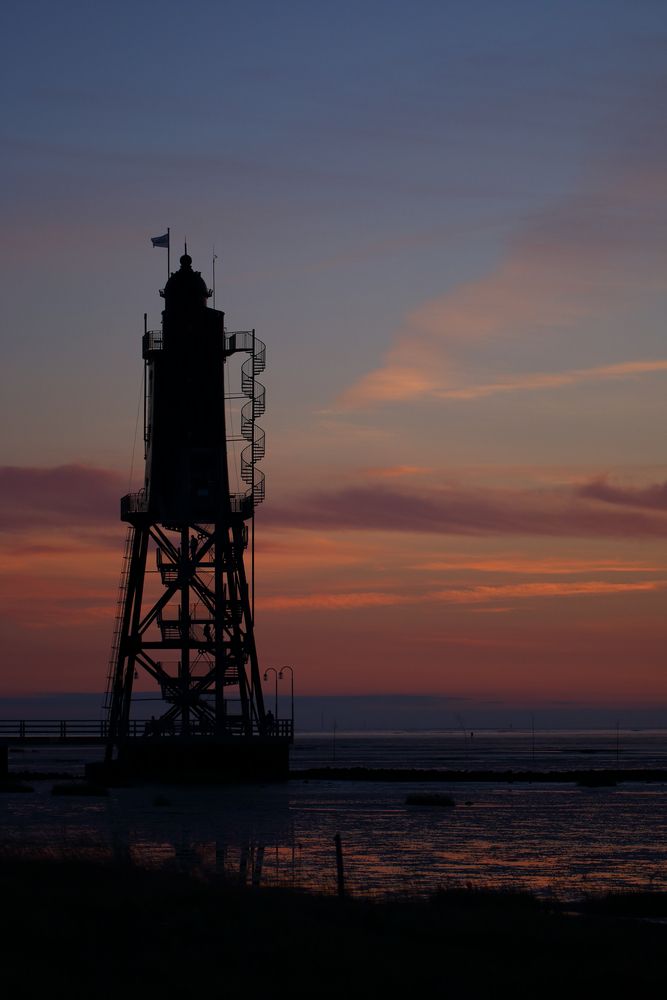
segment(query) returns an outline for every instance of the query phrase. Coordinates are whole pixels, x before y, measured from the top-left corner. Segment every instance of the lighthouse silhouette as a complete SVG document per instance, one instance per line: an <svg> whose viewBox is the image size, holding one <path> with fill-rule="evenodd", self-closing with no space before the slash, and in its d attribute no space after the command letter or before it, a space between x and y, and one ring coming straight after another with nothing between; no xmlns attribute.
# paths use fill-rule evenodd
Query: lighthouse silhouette
<svg viewBox="0 0 667 1000"><path fill-rule="evenodd" d="M288 749L293 737L293 719L278 719L265 709L254 631L254 521L256 506L264 500L264 476L257 466L265 452L264 433L256 422L265 409L265 389L258 379L266 364L265 346L252 330L227 332L223 312L207 307L211 292L186 252L165 285L161 331L143 330L142 351L145 367L144 396L145 486L121 499L121 519L128 524L106 696L108 738L104 768L126 776L193 781L281 778L288 772ZM226 376L235 363L240 384L235 392L225 391ZM243 445L238 469L230 468L237 441ZM236 404L236 428L226 420ZM157 710L146 718L146 697ZM238 482L236 493L230 489L230 481Z"/></svg>

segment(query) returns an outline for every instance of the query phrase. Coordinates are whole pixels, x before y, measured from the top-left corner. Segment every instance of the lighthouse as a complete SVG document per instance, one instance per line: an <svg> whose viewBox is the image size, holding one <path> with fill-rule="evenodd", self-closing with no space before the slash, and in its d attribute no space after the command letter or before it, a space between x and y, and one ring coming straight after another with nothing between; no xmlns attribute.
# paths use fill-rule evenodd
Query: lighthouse
<svg viewBox="0 0 667 1000"><path fill-rule="evenodd" d="M142 489L121 498L121 518L128 526L118 599L115 635L108 670L106 703L108 738L105 769L135 778L214 781L279 778L288 774L288 750L293 736L291 719L278 719L265 707L254 630L254 521L256 508L264 499L265 478L258 465L265 453L264 433L257 423L265 409L265 390L258 377L266 367L266 347L253 330L226 331L224 312L208 307L211 291L186 252L165 286L161 329L143 332L145 481ZM144 711L147 696L155 710L150 718L136 712L139 697ZM231 368L239 382L231 389Z"/></svg>

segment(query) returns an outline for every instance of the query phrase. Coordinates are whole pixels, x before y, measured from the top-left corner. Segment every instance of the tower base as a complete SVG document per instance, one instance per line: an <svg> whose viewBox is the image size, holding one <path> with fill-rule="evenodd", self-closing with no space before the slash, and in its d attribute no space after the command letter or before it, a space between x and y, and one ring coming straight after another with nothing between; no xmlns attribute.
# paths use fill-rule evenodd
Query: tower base
<svg viewBox="0 0 667 1000"><path fill-rule="evenodd" d="M289 740L276 737L261 737L222 739L199 737L190 738L179 737L151 738L129 738L121 742L116 759L110 762L97 762L86 766L87 779L110 784L129 784L151 782L174 784L217 784L262 782L287 780L289 775Z"/></svg>

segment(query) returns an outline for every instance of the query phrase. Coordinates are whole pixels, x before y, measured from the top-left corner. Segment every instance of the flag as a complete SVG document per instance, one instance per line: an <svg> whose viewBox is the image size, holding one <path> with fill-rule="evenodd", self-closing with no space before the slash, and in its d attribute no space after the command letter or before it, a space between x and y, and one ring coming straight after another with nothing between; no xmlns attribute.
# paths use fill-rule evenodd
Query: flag
<svg viewBox="0 0 667 1000"><path fill-rule="evenodd" d="M169 234L168 232L161 236L151 238L152 246L160 248L169 248Z"/></svg>

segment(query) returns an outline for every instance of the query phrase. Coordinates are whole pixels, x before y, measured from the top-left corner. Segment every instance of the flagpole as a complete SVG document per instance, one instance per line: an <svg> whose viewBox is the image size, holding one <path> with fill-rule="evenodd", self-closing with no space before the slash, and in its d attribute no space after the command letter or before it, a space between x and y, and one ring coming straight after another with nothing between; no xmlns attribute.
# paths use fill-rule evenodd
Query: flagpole
<svg viewBox="0 0 667 1000"><path fill-rule="evenodd" d="M215 264L216 258L215 249L213 246L212 269L212 288L213 296L212 294L213 302L213 310L216 306L216 289L215 268Z"/></svg>
<svg viewBox="0 0 667 1000"><path fill-rule="evenodd" d="M169 280L170 274L170 229L168 226L167 233L167 248L168 252L167 259L167 265L168 273L167 280Z"/></svg>

